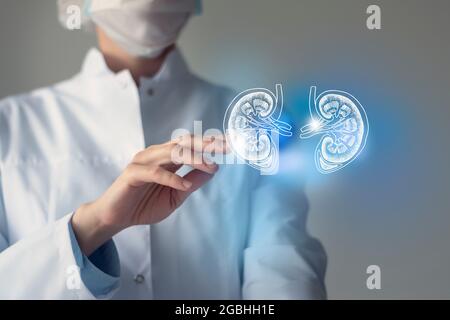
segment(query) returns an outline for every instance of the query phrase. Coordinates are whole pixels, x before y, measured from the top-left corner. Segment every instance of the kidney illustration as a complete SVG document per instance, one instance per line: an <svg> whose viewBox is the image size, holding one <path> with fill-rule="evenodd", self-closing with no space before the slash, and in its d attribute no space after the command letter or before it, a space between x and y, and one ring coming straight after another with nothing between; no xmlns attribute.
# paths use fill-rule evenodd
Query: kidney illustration
<svg viewBox="0 0 450 320"><path fill-rule="evenodd" d="M283 105L283 99L282 84L276 84L276 94L265 88L256 88L244 91L235 97L227 109L224 120L224 130L226 134L227 141L233 152L241 159L251 166L268 174L271 174L278 169L278 135L292 136L291 125L279 120L282 113Z"/></svg>
<svg viewBox="0 0 450 320"><path fill-rule="evenodd" d="M310 138L317 135L321 135L321 139L315 150L315 163L317 168L320 173L326 174L334 172L343 168L357 158L365 146L369 130L369 125L367 115L364 109L358 100L350 94L346 92L337 90L328 90L316 97L316 87L312 86L310 90L309 103L310 114L312 119L311 123L301 128L300 138L305 139Z"/></svg>

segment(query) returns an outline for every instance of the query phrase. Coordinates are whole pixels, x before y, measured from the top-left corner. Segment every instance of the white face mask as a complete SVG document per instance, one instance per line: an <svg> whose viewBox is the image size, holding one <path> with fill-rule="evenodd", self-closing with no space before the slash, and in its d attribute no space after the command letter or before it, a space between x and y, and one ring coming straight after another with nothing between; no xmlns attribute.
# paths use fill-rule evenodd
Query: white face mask
<svg viewBox="0 0 450 320"><path fill-rule="evenodd" d="M134 56L152 58L159 56L167 47L175 43L183 27L184 27L192 13L195 13L198 8L198 0L92 0L87 2L85 9L92 21L99 27L114 41L121 47L130 54Z"/></svg>

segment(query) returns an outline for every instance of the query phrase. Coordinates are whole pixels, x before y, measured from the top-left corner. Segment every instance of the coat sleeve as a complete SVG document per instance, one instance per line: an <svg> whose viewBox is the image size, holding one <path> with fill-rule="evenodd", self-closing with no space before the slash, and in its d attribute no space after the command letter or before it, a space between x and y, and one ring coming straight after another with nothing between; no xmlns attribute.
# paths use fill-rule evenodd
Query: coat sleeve
<svg viewBox="0 0 450 320"><path fill-rule="evenodd" d="M251 202L251 214L249 227L247 247L244 252L243 287L243 299L326 299L324 280L326 264L326 254L320 242L310 236L306 228L306 221L308 209L308 204L305 194L300 190L294 190L282 185L278 185L271 181L274 177L258 177L260 181L254 189Z"/></svg>
<svg viewBox="0 0 450 320"><path fill-rule="evenodd" d="M89 259L82 254L71 228L71 213L57 221L50 223L33 234L11 245L8 241L7 222L1 184L1 171L0 173L0 299L84 299L107 298L111 297L119 285L119 276L118 271L119 261L116 249L112 241L107 243L96 251Z"/></svg>

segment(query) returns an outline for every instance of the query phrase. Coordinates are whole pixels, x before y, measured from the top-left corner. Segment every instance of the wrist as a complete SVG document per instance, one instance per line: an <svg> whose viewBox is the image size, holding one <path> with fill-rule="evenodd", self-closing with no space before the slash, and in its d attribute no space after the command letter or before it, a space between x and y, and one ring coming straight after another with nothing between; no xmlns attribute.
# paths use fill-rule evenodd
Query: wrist
<svg viewBox="0 0 450 320"><path fill-rule="evenodd" d="M117 227L111 225L102 219L102 214L95 202L82 205L73 215L71 223L80 248L84 255L89 256L102 245L111 239L114 235L120 231Z"/></svg>

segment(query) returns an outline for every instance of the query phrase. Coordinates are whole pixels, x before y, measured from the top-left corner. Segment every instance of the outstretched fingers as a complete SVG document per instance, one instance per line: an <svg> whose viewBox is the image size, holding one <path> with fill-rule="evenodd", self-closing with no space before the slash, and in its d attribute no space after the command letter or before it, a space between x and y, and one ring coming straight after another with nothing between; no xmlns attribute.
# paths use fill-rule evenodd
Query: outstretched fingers
<svg viewBox="0 0 450 320"><path fill-rule="evenodd" d="M145 184L150 183L154 183L173 188L180 191L185 191L189 190L192 186L192 182L180 176L161 167L157 166L149 166L137 164L130 164L125 171L125 175L124 176L128 184L133 187L139 187Z"/></svg>

